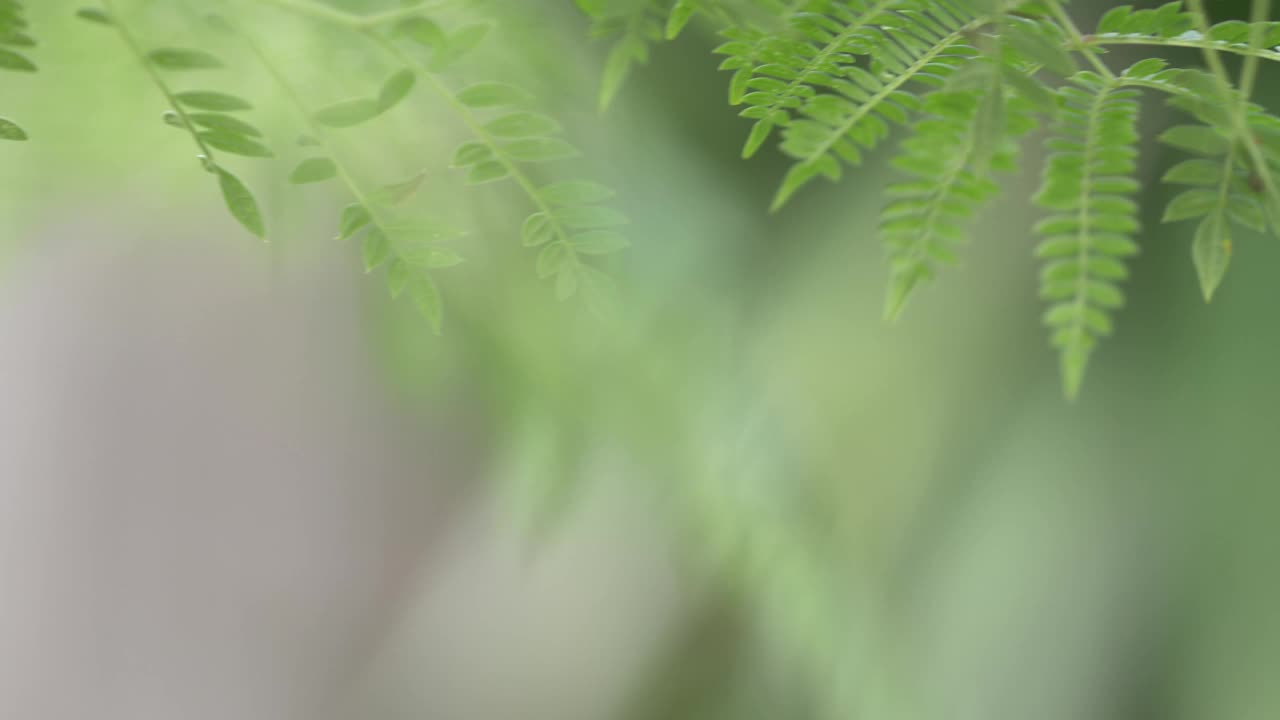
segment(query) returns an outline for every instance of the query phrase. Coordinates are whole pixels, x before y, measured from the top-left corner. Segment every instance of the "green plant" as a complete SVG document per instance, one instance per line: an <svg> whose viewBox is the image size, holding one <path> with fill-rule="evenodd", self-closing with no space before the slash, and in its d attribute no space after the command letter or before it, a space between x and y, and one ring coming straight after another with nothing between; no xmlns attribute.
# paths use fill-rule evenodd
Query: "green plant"
<svg viewBox="0 0 1280 720"><path fill-rule="evenodd" d="M745 1L693 4L722 25L721 68L733 72L728 96L752 122L742 153L749 158L780 134L779 150L793 161L774 198L774 211L816 177L838 180L901 125L910 129L892 164L909 178L890 186L880 230L891 263L885 315L895 319L914 290L951 262L968 235L967 222L1000 190L996 174L1016 168L1020 140L1038 125L1050 123L1043 180L1035 202L1053 213L1035 228L1044 238L1036 253L1046 261L1040 284L1053 345L1060 350L1065 393L1074 398L1097 340L1112 332L1111 313L1123 303L1124 258L1136 252L1137 206L1128 196L1136 189L1137 94L1144 89L1161 93L1194 121L1161 134L1162 142L1199 156L1170 169L1165 182L1193 186L1171 200L1164 221L1200 219L1192 254L1205 298L1210 299L1227 271L1236 226L1280 235L1280 120L1250 102L1260 60L1280 61L1280 23L1270 21L1270 2L1254 1L1252 20L1211 24L1201 1L1173 2L1151 9L1116 6L1103 15L1092 35L1081 32L1059 2L1003 2L996 0L806 0L780 8L787 22L769 25L733 20L764 4ZM601 29L625 28L607 64L600 97L606 105L632 62L643 62L664 16L677 31L687 19L690 3L579 1ZM1187 47L1201 49L1210 71L1170 66L1164 59L1146 58L1119 72L1103 62L1108 48L1121 45L1154 48ZM1220 55L1244 56L1239 79L1230 78Z"/></svg>
<svg viewBox="0 0 1280 720"><path fill-rule="evenodd" d="M648 61L653 47L700 21L720 31L721 68L732 72L727 97L750 122L741 154L750 158L772 143L791 161L772 202L775 212L817 177L838 180L900 128L906 134L891 165L906 177L889 185L879 230L891 265L884 314L895 319L916 290L954 260L968 238L970 222L1001 189L1000 174L1016 171L1024 139L1046 126L1043 181L1033 200L1050 214L1035 227L1044 264L1040 285L1053 344L1060 353L1065 393L1074 398L1098 340L1112 332L1112 313L1124 302L1125 258L1137 252L1138 208L1134 201L1139 93L1158 92L1189 120L1160 134L1160 141L1193 156L1167 171L1166 183L1188 186L1169 202L1164 221L1198 220L1193 256L1205 299L1211 299L1230 263L1233 237L1243 231L1280 231L1280 120L1251 101L1261 60L1280 61L1280 31L1267 0L1254 0L1251 20L1211 23L1202 0L1169 3L1154 9L1114 6L1086 35L1056 0L577 0L597 36L611 38L598 96L602 110L613 102L633 68ZM536 252L535 269L563 300L579 294L597 314L609 313L612 281L596 260L626 248L625 217L608 205L614 191L594 182L549 171L578 154L556 120L533 109L533 95L496 78L457 86L451 73L486 39L490 24L449 15L469 2L430 0L359 14L313 0L224 0L200 9L199 21L221 34L223 51L172 45L148 32L122 0L77 10L82 19L112 29L169 106L164 119L190 136L202 168L214 176L230 213L254 236L266 237L267 224L255 194L225 162L224 155L269 160L277 155L262 131L242 116L262 106L227 83L186 82L225 65L222 53L233 52L274 82L273 102L294 115L298 142L309 153L287 173L291 183L340 182L352 201L338 215L339 237L361 239L366 270L383 268L391 295L408 294L438 332L445 316L435 274L463 261L449 241L463 232L410 199L445 168L430 166L409 177L369 186L339 150L341 137L398 108L412 93L430 93L437 107L469 133L449 163L471 186L510 180L529 211L516 236ZM395 67L373 89L335 104L313 102L283 67L255 21L265 12L336 33ZM0 69L35 70L20 49L34 44L19 0L0 0ZM1121 69L1107 64L1108 51L1117 46L1201 50L1207 69L1174 65L1149 56ZM0 118L0 138L23 141L28 134L14 122ZM1240 56L1239 75L1233 79L1222 56Z"/></svg>

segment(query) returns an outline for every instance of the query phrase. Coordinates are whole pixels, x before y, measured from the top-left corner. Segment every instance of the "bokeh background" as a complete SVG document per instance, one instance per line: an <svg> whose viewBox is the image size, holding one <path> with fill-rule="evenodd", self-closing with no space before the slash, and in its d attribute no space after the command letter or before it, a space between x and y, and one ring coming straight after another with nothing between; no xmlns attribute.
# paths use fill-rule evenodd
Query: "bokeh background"
<svg viewBox="0 0 1280 720"><path fill-rule="evenodd" d="M441 15L447 25L485 18L496 30L448 82L499 79L532 89L585 153L559 177L593 177L617 188L634 246L614 265L622 311L612 326L554 300L517 236L526 201L504 184L469 189L446 165L466 131L421 87L397 112L338 137L343 159L371 186L428 171L414 206L467 232L456 244L469 262L441 276L448 316L441 337L361 269L358 247L331 240L346 196L339 186L288 187L298 118L271 109L277 90L244 50L199 22L211 7L242 17L316 107L361 93L396 67L358 39L255 2L122 2L134 31L152 45L195 45L219 52L233 66L204 83L257 99L278 159L233 164L264 202L273 242L259 245L228 218L184 135L161 122L162 100L112 32L73 19L74 2L29 2L41 74L0 78L0 110L27 126L33 141L0 149L0 718L238 718L748 720L752 718L1250 720L1280 716L1280 471L1280 338L1274 238L1241 236L1229 278L1211 306L1202 303L1190 259L1190 228L1159 225L1169 153L1148 140L1141 154L1145 229L1116 334L1094 354L1082 398L1067 404L1040 320L1028 195L1038 179L1038 134L1027 145L1025 169L981 219L961 267L945 271L892 327L879 320L886 273L875 229L889 145L839 185L815 184L776 216L765 211L786 161L772 152L746 163L737 156L747 125L728 106L712 28L698 24L636 71L607 114L594 109L605 43L587 40L587 22L568 0L487 0ZM1146 138L1176 119L1155 99L1143 108ZM1277 106L1280 68L1263 67L1258 101ZM1247 17L1247 2L1210 2L1216 20ZM1075 1L1071 9L1085 27L1110 5ZM386 9L374 0L348 0L349 11Z"/></svg>

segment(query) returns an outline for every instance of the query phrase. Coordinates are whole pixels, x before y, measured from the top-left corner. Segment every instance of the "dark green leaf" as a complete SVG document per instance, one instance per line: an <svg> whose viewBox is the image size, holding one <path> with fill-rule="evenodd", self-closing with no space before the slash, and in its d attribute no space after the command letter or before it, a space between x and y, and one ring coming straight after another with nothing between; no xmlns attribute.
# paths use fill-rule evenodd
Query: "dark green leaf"
<svg viewBox="0 0 1280 720"><path fill-rule="evenodd" d="M28 139L28 136L22 128L10 120L0 117L0 139L14 141L24 141Z"/></svg>
<svg viewBox="0 0 1280 720"><path fill-rule="evenodd" d="M36 65L26 57L18 53L0 48L0 69L24 72L35 72L37 69Z"/></svg>
<svg viewBox="0 0 1280 720"><path fill-rule="evenodd" d="M112 25L113 23L109 15L104 11L97 8L87 7L76 10L76 16L84 20L95 23L105 25Z"/></svg>

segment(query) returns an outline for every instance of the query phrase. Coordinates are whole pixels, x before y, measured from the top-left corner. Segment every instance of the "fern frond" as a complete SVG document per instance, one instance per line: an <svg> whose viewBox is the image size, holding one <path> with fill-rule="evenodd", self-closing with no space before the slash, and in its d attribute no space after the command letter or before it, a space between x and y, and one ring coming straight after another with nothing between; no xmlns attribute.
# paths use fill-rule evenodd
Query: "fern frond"
<svg viewBox="0 0 1280 720"><path fill-rule="evenodd" d="M601 203L613 198L613 191L595 183L582 180L544 184L537 182L530 168L579 156L579 151L561 137L561 127L554 119L525 108L531 96L517 88L495 83L473 85L456 92L430 68L404 52L386 37L371 34L388 52L411 68L445 101L474 137L455 151L453 167L467 171L466 183L476 185L511 179L534 209L523 225L521 235L525 246L539 248L535 269L540 278L554 278L557 297L564 301L582 290L588 306L602 314L610 303L608 278L587 259L611 254L626 248L630 242L616 229L630 221L619 212Z"/></svg>
<svg viewBox="0 0 1280 720"><path fill-rule="evenodd" d="M1041 296L1051 304L1043 319L1052 331L1052 344L1059 349L1064 389L1070 399L1078 394L1087 363L1099 339L1112 331L1111 313L1125 301L1118 284L1128 276L1122 259L1138 250L1130 236L1138 230L1137 205L1128 197L1139 188L1134 177L1137 135L1138 91L1124 88L1121 80L1080 71L1058 92L1060 119L1046 145L1050 152L1041 189L1035 199L1038 204L1056 213L1037 224L1037 233L1044 236L1036 255L1049 261L1041 275Z"/></svg>
<svg viewBox="0 0 1280 720"><path fill-rule="evenodd" d="M799 37L765 36L749 47L736 44L723 45L715 51L740 59L732 66L740 71L733 81L740 91L731 93L731 103L750 105L740 115L755 120L742 152L744 158L752 157L767 140L775 128L785 127L819 88L830 87L856 65L860 56L869 55L870 28L893 20L885 12L903 4L902 0L823 0L803 5L804 11L795 13L788 19ZM742 65L742 57L752 61L749 70Z"/></svg>
<svg viewBox="0 0 1280 720"><path fill-rule="evenodd" d="M1089 46L1122 45L1137 45L1193 48L1231 53L1280 62L1280 22L1250 23L1236 20L1226 21L1210 27L1207 33L1196 30L1194 16L1182 10L1181 1L1168 3L1156 9L1135 10L1127 5L1113 8L1102 17L1094 35L1085 38ZM1251 36L1257 30L1263 41L1256 46L1251 43Z"/></svg>
<svg viewBox="0 0 1280 720"><path fill-rule="evenodd" d="M23 72L35 72L38 68L24 53L24 49L35 46L35 40L26 32L28 24L23 3L18 0L0 0L0 70ZM23 141L29 139L26 131L14 121L0 116L0 140Z"/></svg>
<svg viewBox="0 0 1280 720"><path fill-rule="evenodd" d="M1280 121L1252 103L1246 104L1247 122L1251 133L1246 141L1258 145L1265 164L1259 167L1237 138L1229 108L1240 101L1238 94L1223 96L1215 90L1211 78L1199 71L1173 71L1171 83L1181 89L1169 102L1198 120L1199 124L1173 126L1158 138L1165 144L1197 156L1173 166L1162 179L1167 183L1191 187L1173 196L1162 218L1167 222L1200 219L1193 245L1193 258L1205 300L1211 300L1229 266L1233 252L1233 228L1241 227L1262 233L1270 225L1276 235L1280 237L1280 206L1267 190L1260 174L1280 177Z"/></svg>
<svg viewBox="0 0 1280 720"><path fill-rule="evenodd" d="M274 155L260 140L262 133L254 126L228 113L252 108L249 102L233 95L207 90L176 91L167 76L224 68L224 63L216 56L200 49L163 47L147 51L113 6L113 0L102 0L104 9L91 8L77 13L84 20L114 28L125 45L156 88L164 97L169 109L163 116L166 123L183 130L190 136L198 151L197 157L204 170L215 176L226 207L235 219L254 236L265 240L266 228L257 200L247 186L219 161L215 151L254 158L268 158Z"/></svg>
<svg viewBox="0 0 1280 720"><path fill-rule="evenodd" d="M251 53L272 78L302 124L307 145L314 148L314 154L301 162L290 175L290 182L300 185L340 180L355 201L342 210L337 237L341 240L353 239L361 241L363 264L367 273L386 266L385 281L393 299L407 293L436 334L441 332L444 318L442 298L432 271L460 264L464 258L443 243L462 234L428 218L400 219L394 209L416 192L423 179L423 174L369 191L360 183L336 149L330 135L390 111L408 96L414 87L416 75L404 69L392 75L382 86L370 107L351 100L345 106L365 109L345 116L333 110L336 106L315 110L303 101L293 84L250 31L233 26Z"/></svg>
<svg viewBox="0 0 1280 720"><path fill-rule="evenodd" d="M835 92L814 92L798 110L800 117L785 124L781 150L796 161L784 178L771 207L780 208L798 189L819 175L836 181L843 175L843 164L859 165L864 150L876 147L888 134L890 124L905 124L920 104L917 95L904 89L912 80L938 86L958 68L980 54L967 41L967 36L984 22L946 0L931 2L899 2L893 11L878 15L872 24L859 25L859 32L842 46L848 52L857 47L872 58L867 69L851 64L838 64L840 77L818 70L802 81L807 86L817 85Z"/></svg>
<svg viewBox="0 0 1280 720"><path fill-rule="evenodd" d="M1014 94L998 81L984 88L935 92L923 99L923 118L916 123L892 164L912 179L890 185L886 191L891 200L881 214L880 235L889 253L891 273L885 304L885 319L895 320L915 287L933 278L939 265L955 263L954 249L966 240L971 219L1000 189L991 171L1014 171L1019 139L1036 125L1028 102ZM984 124L993 123L990 104L999 104L1001 120L996 128L996 147L986 148Z"/></svg>
<svg viewBox="0 0 1280 720"><path fill-rule="evenodd" d="M598 0L585 9L593 20L590 33L594 37L616 37L604 64L598 96L598 104L601 111L607 110L636 65L644 65L650 60L650 46L664 39L672 17L662 3L655 0Z"/></svg>

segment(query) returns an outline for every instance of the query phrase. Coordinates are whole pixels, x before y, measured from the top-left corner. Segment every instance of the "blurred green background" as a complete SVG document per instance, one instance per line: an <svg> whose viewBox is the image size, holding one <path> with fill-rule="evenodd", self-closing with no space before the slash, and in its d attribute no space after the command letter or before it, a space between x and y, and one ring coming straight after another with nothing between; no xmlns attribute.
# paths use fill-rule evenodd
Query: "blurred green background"
<svg viewBox="0 0 1280 720"><path fill-rule="evenodd" d="M587 23L568 0L489 0L443 16L446 23L492 18L497 31L449 82L499 79L533 89L586 155L562 177L590 176L617 188L634 247L615 263L623 309L616 327L603 328L552 298L517 236L526 201L508 186L465 188L447 160L466 133L423 92L408 107L342 138L344 156L371 185L428 170L414 207L468 231L457 246L469 262L441 277L447 304L445 334L434 337L411 308L385 300L380 277L364 278L364 336L389 396L464 427L485 472L458 482L490 486L532 547L555 543L585 498L610 485L669 529L672 554L694 599L634 676L618 716L629 720L749 718L1249 720L1280 717L1280 471L1280 332L1274 322L1280 247L1260 236L1239 238L1234 266L1212 306L1202 303L1190 259L1190 228L1157 223L1167 192L1156 180L1173 159L1149 140L1142 147L1144 231L1116 334L1094 354L1082 398L1068 405L1040 319L1028 197L1039 176L1037 134L1027 146L1023 171L982 218L962 262L917 296L898 325L879 320L886 272L875 231L889 145L841 184L815 184L777 216L765 212L786 160L771 152L747 163L737 156L747 126L725 102L727 76L715 71L713 28L697 25L677 42L658 46L605 115L594 111L603 44L587 42ZM351 278L361 275L358 249L333 242L342 190L288 187L297 118L258 113L282 160L235 163L267 208L273 243L259 246L224 215L213 183L193 159L189 139L161 122L162 102L110 31L73 20L66 2L31 2L41 74L2 77L2 112L25 123L33 142L0 147L0 224L6 277L16 278L55 228L74 216L86 237L141 249L198 225L282 278L304 278L336 255ZM316 106L357 94L394 68L367 49L267 6L210 3L245 14ZM193 27L200 3L130 2L139 35L222 50L236 68L209 82L270 104L271 82L232 41ZM1155 99L1144 106L1143 134L1150 139L1173 118ZM1258 84L1263 105L1280 103L1280 68L1266 66ZM1216 2L1215 20L1247 17L1246 2ZM1072 12L1088 27L1107 4L1076 2ZM351 11L382 7L350 0Z"/></svg>

